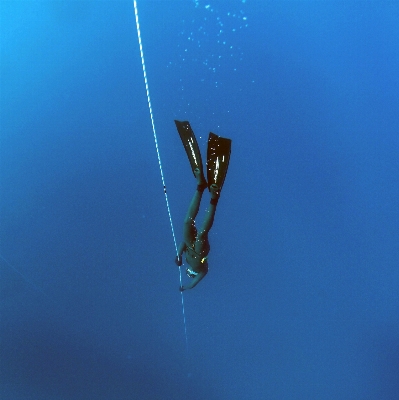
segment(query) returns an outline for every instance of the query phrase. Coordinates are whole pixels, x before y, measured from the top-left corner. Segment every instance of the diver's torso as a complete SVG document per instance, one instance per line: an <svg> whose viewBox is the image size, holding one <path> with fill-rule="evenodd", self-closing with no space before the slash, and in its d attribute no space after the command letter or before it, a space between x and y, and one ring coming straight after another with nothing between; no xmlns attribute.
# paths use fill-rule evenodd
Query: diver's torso
<svg viewBox="0 0 399 400"><path fill-rule="evenodd" d="M210 250L210 246L208 240L206 240L202 243L194 242L194 248L186 245L186 261L194 271L198 272L204 268L205 264L207 265L206 259L208 255Z"/></svg>

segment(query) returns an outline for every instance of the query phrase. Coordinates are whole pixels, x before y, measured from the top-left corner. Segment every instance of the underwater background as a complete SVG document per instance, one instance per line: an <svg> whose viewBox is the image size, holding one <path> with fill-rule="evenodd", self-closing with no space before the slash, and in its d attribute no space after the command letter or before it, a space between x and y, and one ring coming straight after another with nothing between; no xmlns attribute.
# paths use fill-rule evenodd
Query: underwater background
<svg viewBox="0 0 399 400"><path fill-rule="evenodd" d="M173 120L189 120L205 156L208 131L233 139L232 158L210 236L209 274L195 289L184 292L187 344L184 327L174 244L167 212L145 90L132 1L0 1L1 78L0 189L0 397L5 400L156 399L394 400L399 398L399 5L396 1L246 1L138 0L141 34L158 143L177 242L182 240L182 222L196 184ZM202 219L209 196L206 192L198 221Z"/></svg>

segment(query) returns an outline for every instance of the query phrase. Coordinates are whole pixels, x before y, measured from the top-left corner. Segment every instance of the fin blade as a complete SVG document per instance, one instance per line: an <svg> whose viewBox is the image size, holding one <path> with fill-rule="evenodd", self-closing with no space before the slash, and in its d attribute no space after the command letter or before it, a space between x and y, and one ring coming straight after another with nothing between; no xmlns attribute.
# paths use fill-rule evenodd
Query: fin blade
<svg viewBox="0 0 399 400"><path fill-rule="evenodd" d="M194 133L188 121L181 121L175 120L176 127L180 136L182 142L189 160L193 173L196 168L198 168L203 171L202 159L199 147Z"/></svg>
<svg viewBox="0 0 399 400"><path fill-rule="evenodd" d="M226 177L230 159L231 149L231 139L221 137L211 132L210 131L208 140L207 161L207 178L209 187L213 184L217 184L221 191Z"/></svg>

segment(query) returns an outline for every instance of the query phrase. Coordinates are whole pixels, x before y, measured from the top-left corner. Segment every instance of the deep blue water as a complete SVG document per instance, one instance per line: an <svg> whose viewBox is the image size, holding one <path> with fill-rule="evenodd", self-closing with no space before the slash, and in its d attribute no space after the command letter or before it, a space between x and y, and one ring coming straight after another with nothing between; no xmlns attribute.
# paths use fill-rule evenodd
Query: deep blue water
<svg viewBox="0 0 399 400"><path fill-rule="evenodd" d="M187 353L173 239L166 208L146 96L132 2L4 1L0 3L1 76L0 189L0 397L5 400L146 399L394 400L399 398L399 2L223 1L138 1L142 38L158 141L177 240L182 240L182 221L196 184L172 120L190 120L204 155L209 130L234 140L230 166L211 234L210 273L195 289L184 293L188 342Z"/></svg>

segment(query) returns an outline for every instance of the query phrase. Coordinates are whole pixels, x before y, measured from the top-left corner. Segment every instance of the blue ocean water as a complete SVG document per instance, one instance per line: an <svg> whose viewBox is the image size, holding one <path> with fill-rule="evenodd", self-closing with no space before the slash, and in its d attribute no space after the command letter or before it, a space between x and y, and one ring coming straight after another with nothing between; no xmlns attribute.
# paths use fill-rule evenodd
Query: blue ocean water
<svg viewBox="0 0 399 400"><path fill-rule="evenodd" d="M399 6L398 2L230 1L175 0L167 1L138 0L141 33L158 142L177 241L182 240L182 222L196 185L173 121L189 119L205 156L208 131L233 139L232 158L210 237L209 275L193 290L184 292L188 345L187 352L173 239L168 219L144 84L132 1L5 1L0 2L1 75L0 114L0 398L9 400L104 399L288 399L397 399L399 395L399 136ZM199 221L209 199L205 193Z"/></svg>

